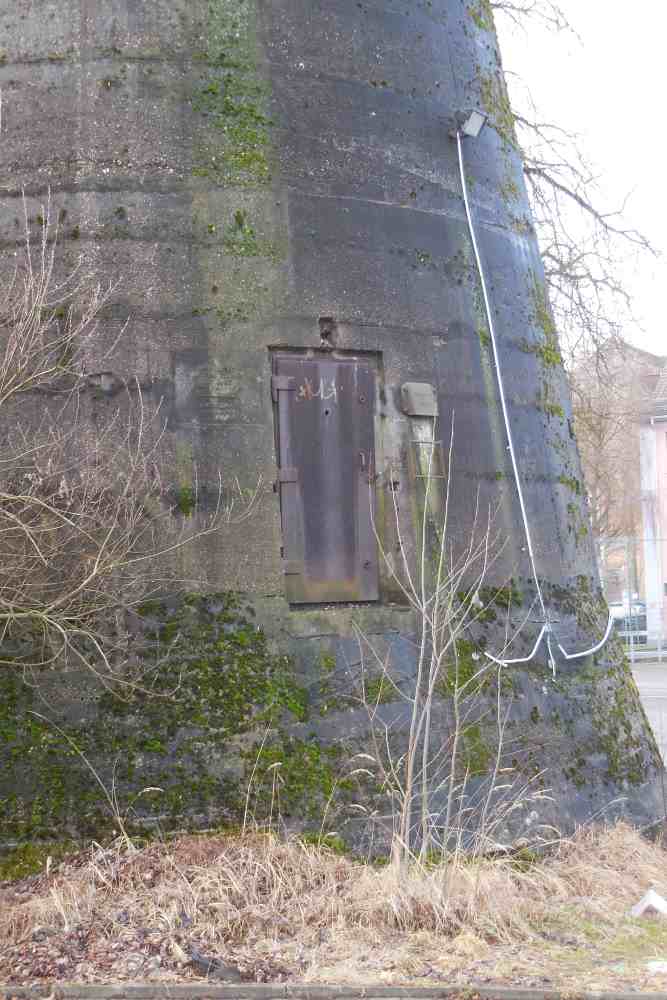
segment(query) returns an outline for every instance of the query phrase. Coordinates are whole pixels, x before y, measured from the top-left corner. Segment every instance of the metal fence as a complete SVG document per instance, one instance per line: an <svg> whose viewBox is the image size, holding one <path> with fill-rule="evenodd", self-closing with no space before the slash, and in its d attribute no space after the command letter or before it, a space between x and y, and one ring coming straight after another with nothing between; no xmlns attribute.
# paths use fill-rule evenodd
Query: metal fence
<svg viewBox="0 0 667 1000"><path fill-rule="evenodd" d="M598 555L602 584L614 621L616 633L625 641L631 663L647 661L661 663L667 660L667 579L663 578L667 571L667 539L638 537L603 538L598 541Z"/></svg>
<svg viewBox="0 0 667 1000"><path fill-rule="evenodd" d="M624 641L645 710L664 759L667 763L667 540L659 537L650 538L638 536L599 540L598 557L603 588L613 616L616 632Z"/></svg>

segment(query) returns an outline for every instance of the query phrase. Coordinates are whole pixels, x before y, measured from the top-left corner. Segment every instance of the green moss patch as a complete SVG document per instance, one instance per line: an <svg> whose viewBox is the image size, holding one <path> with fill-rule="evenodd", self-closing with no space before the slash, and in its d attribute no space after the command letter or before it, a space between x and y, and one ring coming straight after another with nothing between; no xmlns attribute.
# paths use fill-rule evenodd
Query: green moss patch
<svg viewBox="0 0 667 1000"><path fill-rule="evenodd" d="M30 842L12 849L0 855L0 880L16 880L43 872L49 863L56 863L76 851L77 847L74 842L65 841L59 841L36 843Z"/></svg>
<svg viewBox="0 0 667 1000"><path fill-rule="evenodd" d="M521 346L525 352L534 354L539 358L543 366L547 369L561 366L563 361L558 339L557 330L553 319L545 285L533 274L531 288L531 296L533 308L533 320L539 332L539 340L534 343L525 340Z"/></svg>
<svg viewBox="0 0 667 1000"><path fill-rule="evenodd" d="M280 255L276 246L271 242L258 236L247 212L243 209L237 209L234 213L232 220L224 229L223 246L225 253L235 257L267 257L273 259L279 259Z"/></svg>
<svg viewBox="0 0 667 1000"><path fill-rule="evenodd" d="M270 121L267 114L268 87L258 74L254 0L208 0L208 47L201 57L207 68L201 85L192 97L192 110L205 118L209 126L210 138L196 153L194 175L209 177L219 183L251 187L267 184L270 180L268 153Z"/></svg>
<svg viewBox="0 0 667 1000"><path fill-rule="evenodd" d="M495 30L493 11L490 0L477 0L477 2L468 7L468 14L479 29L490 32Z"/></svg>
<svg viewBox="0 0 667 1000"><path fill-rule="evenodd" d="M483 737L481 725L477 723L467 727L463 731L463 745L462 762L466 772L471 776L483 776L491 770L495 752Z"/></svg>
<svg viewBox="0 0 667 1000"><path fill-rule="evenodd" d="M559 719L559 724L567 734L569 751L562 767L564 776L578 788L583 788L592 782L602 782L612 787L639 786L646 782L656 770L663 770L661 756L644 712L635 683L620 640L614 638L606 645L604 667L599 666L593 656L581 662L576 671L559 674L552 687L567 698L567 717ZM577 615L579 626L587 629L599 627L603 602L588 592L582 578L573 592L573 599L583 606L583 615ZM578 719L586 722L586 735L573 740ZM597 759L601 756L604 762L601 766ZM591 767L591 757L597 762Z"/></svg>
<svg viewBox="0 0 667 1000"><path fill-rule="evenodd" d="M395 687L385 674L377 677L367 680L365 684L365 702L369 705L390 703L397 699L397 695Z"/></svg>
<svg viewBox="0 0 667 1000"><path fill-rule="evenodd" d="M251 818L256 819L258 815L262 820L294 817L311 822L321 819L334 797L340 802L341 798L354 792L356 786L347 775L347 760L340 746L322 746L314 737L307 740L285 737L273 743L256 744L245 755L246 766L250 776L248 802Z"/></svg>
<svg viewBox="0 0 667 1000"><path fill-rule="evenodd" d="M558 482L565 487L578 496L582 495L582 486L581 481L574 477L561 474L558 478Z"/></svg>
<svg viewBox="0 0 667 1000"><path fill-rule="evenodd" d="M487 675L481 672L484 665L482 661L483 649L483 643L477 643L470 640L458 639L455 644L455 653L444 665L436 685L436 693L446 699L452 698L457 692L467 698L480 693L488 686L489 680Z"/></svg>
<svg viewBox="0 0 667 1000"><path fill-rule="evenodd" d="M491 341L491 337L487 325L479 325L477 332L480 343L481 346L486 349L490 348L492 346Z"/></svg>
<svg viewBox="0 0 667 1000"><path fill-rule="evenodd" d="M513 112L504 78L501 71L491 73L479 73L480 97L482 106L487 115L492 126L506 145L513 148L517 148L517 143L515 131L515 116Z"/></svg>
<svg viewBox="0 0 667 1000"><path fill-rule="evenodd" d="M0 839L26 841L61 836L63 828L82 836L102 836L116 828L116 818L92 768L110 795L113 790L126 825L143 824L148 815L166 816L166 825L188 822L188 816L203 815L235 823L241 818L250 765L243 754L243 746L254 745L257 732L272 731L274 744L280 747L290 727L307 718L307 694L296 681L290 658L273 654L263 633L239 599L230 594L194 596L174 605L152 602L140 609L132 670L126 674L137 686L96 683L92 674L73 684L73 694L51 708L47 674L28 684L18 672L7 669L0 674ZM87 704L76 704L76 694L85 687Z"/></svg>
<svg viewBox="0 0 667 1000"><path fill-rule="evenodd" d="M523 594L514 580L510 580L506 585L499 587L485 587L480 589L480 597L483 603L494 604L503 610L508 611L515 607L521 607L523 603Z"/></svg>

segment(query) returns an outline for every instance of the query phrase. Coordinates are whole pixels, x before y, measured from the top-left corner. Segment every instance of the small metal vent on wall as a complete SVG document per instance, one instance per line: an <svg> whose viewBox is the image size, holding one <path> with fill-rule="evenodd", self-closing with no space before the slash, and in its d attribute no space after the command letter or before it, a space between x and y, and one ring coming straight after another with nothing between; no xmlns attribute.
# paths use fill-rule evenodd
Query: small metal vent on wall
<svg viewBox="0 0 667 1000"><path fill-rule="evenodd" d="M409 416L434 418L438 416L438 402L435 387L428 383L421 383L411 382L402 384L401 391L401 406L404 413Z"/></svg>

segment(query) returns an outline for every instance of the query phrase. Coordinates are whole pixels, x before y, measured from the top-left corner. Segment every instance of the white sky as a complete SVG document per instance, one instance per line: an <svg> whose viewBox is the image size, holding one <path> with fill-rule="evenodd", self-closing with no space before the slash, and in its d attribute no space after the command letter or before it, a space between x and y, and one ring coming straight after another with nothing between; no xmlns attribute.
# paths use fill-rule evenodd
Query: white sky
<svg viewBox="0 0 667 1000"><path fill-rule="evenodd" d="M581 40L530 24L526 32L510 29L505 18L498 17L505 71L516 72L526 82L543 120L552 121L580 134L586 158L599 170L604 209L618 208L629 194L625 212L626 221L643 232L663 255L658 261L644 254L639 272L631 262L624 271L625 282L634 297L634 310L642 326L625 332L626 339L649 351L667 355L667 324L663 299L667 292L667 112L664 107L667 69L667 0L574 0L558 0Z"/></svg>

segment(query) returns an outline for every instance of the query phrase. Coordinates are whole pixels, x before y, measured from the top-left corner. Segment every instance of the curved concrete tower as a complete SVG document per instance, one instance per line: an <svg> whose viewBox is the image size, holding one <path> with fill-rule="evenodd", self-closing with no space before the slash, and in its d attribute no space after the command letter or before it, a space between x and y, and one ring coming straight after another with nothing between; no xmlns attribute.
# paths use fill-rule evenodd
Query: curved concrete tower
<svg viewBox="0 0 667 1000"><path fill-rule="evenodd" d="M117 283L114 301L103 317L105 339L130 320L113 365L120 378L138 377L148 401L163 400L174 489L188 493L193 462L202 482L265 483L255 514L241 526L210 537L188 555L185 573L204 567L210 592L242 592L276 653L291 656L301 701L280 722L287 812L302 819L330 786L345 740L368 748L368 714L358 701L359 674L385 662L398 689L410 690L420 625L404 602L390 567L400 565L400 540L414 568L424 492L424 451L432 434L445 443L433 468L442 478L453 424L448 533L459 552L490 508L498 544L481 596L488 606L458 642L460 669L474 672L486 652L512 659L528 656L545 621L536 594L501 408L489 326L465 212L454 131L464 111L479 108L489 119L479 138L464 140L465 173L488 287L514 443L540 583L557 638L571 653L597 644L606 626L572 425L570 402L546 292L488 0L80 0L22 0L3 14L1 224L6 247L14 242L22 187L34 209L50 187L66 260L83 252L102 280ZM662 811L657 789L662 767L621 650L613 640L594 656L568 662L557 651L554 677L544 641L530 663L501 670L501 690L508 713L503 764L549 796L512 819L514 830L548 821L566 829L596 813L652 821ZM190 716L172 717L164 739L155 710L145 705L123 732L134 732L127 787L182 781L169 809L234 816L252 742L246 727L206 729L210 694L199 678ZM491 711L495 681L479 693L483 707L465 732L467 773L478 785L493 764L498 729ZM42 832L77 795L66 776L42 826L26 821L39 784L26 766L26 782L5 812L10 831ZM66 682L58 688L58 711L74 726L106 725L104 698L79 712ZM373 688L378 715L400 742L406 703L380 683ZM438 478L429 517L434 547L446 480ZM438 692L442 726L451 692L446 671ZM137 719L150 717L154 738L137 742ZM99 420L113 403L99 395L90 405ZM197 752L178 734L199 725ZM192 805L183 789L195 782L198 798ZM219 616L222 605L210 599L207 613ZM102 739L95 753L111 756ZM507 628L518 637L506 648Z"/></svg>

